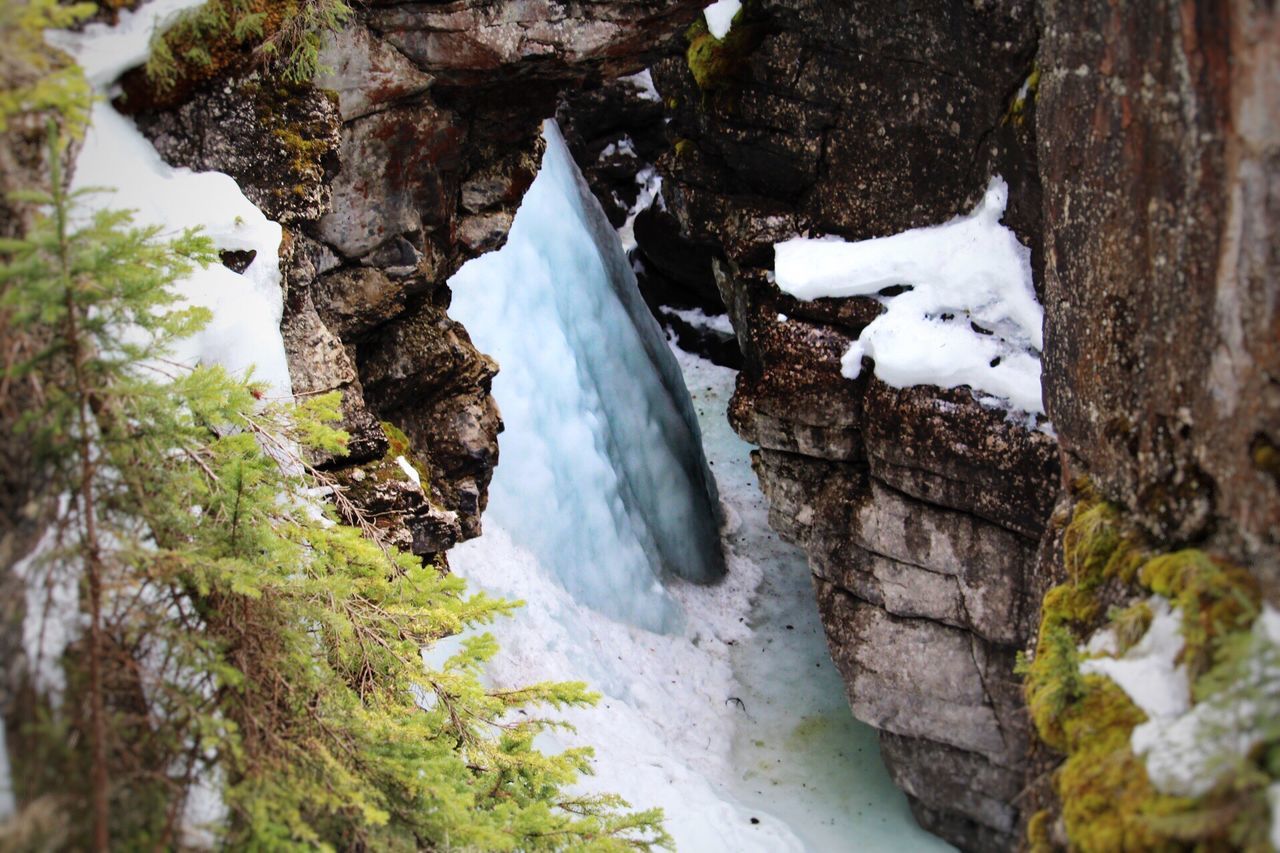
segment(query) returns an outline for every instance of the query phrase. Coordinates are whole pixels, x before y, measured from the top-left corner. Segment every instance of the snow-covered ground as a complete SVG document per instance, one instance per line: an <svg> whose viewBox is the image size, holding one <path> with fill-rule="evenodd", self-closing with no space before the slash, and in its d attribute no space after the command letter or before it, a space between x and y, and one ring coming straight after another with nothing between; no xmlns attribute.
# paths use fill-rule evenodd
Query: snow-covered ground
<svg viewBox="0 0 1280 853"><path fill-rule="evenodd" d="M547 749L588 743L596 748L596 775L583 782L584 790L618 792L636 807L662 806L679 849L698 852L946 850L949 846L918 828L881 762L874 730L852 718L822 635L804 555L767 528L767 509L749 465L749 446L732 433L725 414L736 372L676 349L703 431L705 453L714 472L727 521L723 533L730 575L711 588L676 581L668 587L686 615L682 633L657 635L610 619L573 600L548 569L489 520L484 535L451 551L452 568L482 589L526 601L527 607L492 628L503 648L489 673L495 684L512 685L534 680L584 678L605 695L599 707L566 713L578 734L545 739Z"/></svg>

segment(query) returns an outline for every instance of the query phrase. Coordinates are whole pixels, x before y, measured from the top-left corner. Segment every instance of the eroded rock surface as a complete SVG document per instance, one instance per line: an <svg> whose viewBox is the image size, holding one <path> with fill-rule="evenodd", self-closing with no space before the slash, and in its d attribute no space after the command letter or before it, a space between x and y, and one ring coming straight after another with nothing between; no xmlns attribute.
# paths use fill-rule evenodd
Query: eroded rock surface
<svg viewBox="0 0 1280 853"><path fill-rule="evenodd" d="M1257 566L1273 601L1280 601L1280 299L1280 246L1275 237L1280 181L1280 27L1274 6L1244 3L1172 5L1046 2L1038 135L1046 193L1046 401L1065 448L1110 498L1124 505L1156 541L1172 546L1205 540L1236 559Z"/></svg>
<svg viewBox="0 0 1280 853"><path fill-rule="evenodd" d="M840 374L840 356L881 309L873 299L795 300L769 282L774 242L805 232L862 239L944 221L967 210L995 172L1009 180L1013 199L1006 220L1032 248L1039 269L1039 189L1028 107L1015 97L1030 73L1037 46L1033 3L970 4L940 1L917 5L906 15L877 3L747 3L740 40L720 47L739 52L707 64L705 55L665 59L653 72L669 112L672 149L661 162L667 204L690 239L714 252L718 285L737 332L745 361L729 416L738 433L761 449L753 457L775 529L806 548L832 655L844 676L853 713L881 730L886 762L922 824L964 848L1013 848L1029 737L1013 660L1036 624L1035 570L1038 542L1059 488L1058 451L1053 437L977 403L967 389L891 388L867 372L852 382Z"/></svg>
<svg viewBox="0 0 1280 853"><path fill-rule="evenodd" d="M286 294L285 339L294 383L299 393L343 392L343 427L353 436L348 456L317 460L334 469L369 512L394 514L403 522L395 536L424 557L478 533L502 422L489 390L498 365L475 349L464 329L448 317L448 278L469 258L501 246L521 198L537 170L540 121L553 114L561 92L599 87L600 81L639 70L695 16L698 4L677 0L617 3L475 2L369 4L346 30L330 38L320 57L326 69L313 86L284 90L254 75L210 81L175 108L141 114L137 121L172 163L229 172L264 211L290 228L282 249ZM382 420L406 431L422 474L420 487L383 457L389 451ZM159 103L135 90L132 103ZM145 83L133 74L134 90Z"/></svg>

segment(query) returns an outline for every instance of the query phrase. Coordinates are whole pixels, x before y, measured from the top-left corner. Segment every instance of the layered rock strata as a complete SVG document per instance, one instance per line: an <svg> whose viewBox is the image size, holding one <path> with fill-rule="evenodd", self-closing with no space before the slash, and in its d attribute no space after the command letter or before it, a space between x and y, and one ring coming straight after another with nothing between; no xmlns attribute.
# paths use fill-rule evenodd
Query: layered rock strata
<svg viewBox="0 0 1280 853"><path fill-rule="evenodd" d="M882 756L922 825L967 849L1014 848L1029 734L1013 660L1037 624L1036 554L1060 481L1055 439L976 402L968 389L891 388L867 372L852 382L840 373L840 356L881 309L873 299L795 300L770 283L774 242L804 232L861 239L940 222L967 211L994 172L1010 181L1012 201L1006 220L1033 249L1039 270L1039 193L1029 107L1018 91L1032 71L1037 37L1032 3L927 3L905 16L872 3L748 3L729 38L716 45L695 27L688 55L663 61L652 72L669 111L672 149L662 162L667 203L690 239L716 253L715 271L745 357L730 415L736 431L759 448L753 459L777 531L806 548L832 656L844 676L853 713L882 731Z"/></svg>

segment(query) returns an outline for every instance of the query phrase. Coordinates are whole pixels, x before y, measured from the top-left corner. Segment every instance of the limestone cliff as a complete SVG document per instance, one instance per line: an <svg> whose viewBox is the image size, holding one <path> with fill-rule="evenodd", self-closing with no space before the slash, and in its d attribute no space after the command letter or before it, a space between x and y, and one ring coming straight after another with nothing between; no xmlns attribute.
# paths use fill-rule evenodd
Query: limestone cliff
<svg viewBox="0 0 1280 853"><path fill-rule="evenodd" d="M327 72L311 86L281 87L244 68L162 102L134 77L125 103L169 161L230 172L264 212L287 226L285 340L298 393L342 390L351 454L321 460L416 553L435 556L478 531L502 422L488 390L496 368L449 316L448 277L472 256L500 246L537 163L537 124L555 112L607 211L619 223L635 200L633 164L617 153L623 137L662 173L664 204L634 221L650 302L729 310L743 367L729 417L750 443L775 528L807 550L823 622L855 715L880 729L883 757L923 825L968 850L1018 847L1027 811L1023 791L1055 762L1034 742L1013 660L1035 637L1044 592L1063 575L1061 535L1070 501L1062 483L1086 476L1159 548L1193 544L1250 568L1267 599L1280 605L1280 329L1275 218L1280 160L1276 10L1263 2L1133 3L933 0L911 3L749 0L726 40L711 39L690 0L573 1L369 2L323 52ZM1056 436L979 405L966 389L891 388L868 371L855 381L841 376L840 356L881 309L873 298L794 300L770 283L774 242L804 232L862 239L944 221L969 209L995 172L1011 184L1007 222L1032 251L1036 290L1046 308L1044 389ZM615 79L649 66L662 102L646 101ZM398 456L424 473L421 487L399 473Z"/></svg>
<svg viewBox="0 0 1280 853"><path fill-rule="evenodd" d="M1016 93L1032 71L1037 42L1033 3L927 3L905 16L877 4L747 4L737 44L727 39L709 77L699 30L689 32L689 55L660 63L653 75L671 111L672 151L664 161L668 202L692 239L717 251L716 273L746 358L730 414L738 433L761 448L754 459L775 528L806 548L833 657L844 675L853 714L882 730L882 754L922 824L966 848L1016 847L1017 807L1029 737L1013 660L1036 624L1035 553L1060 481L1055 441L979 405L965 389L893 388L866 374L853 382L840 375L840 355L881 309L871 298L798 302L769 282L773 242L805 231L860 239L941 222L967 210L995 171L1010 181L1013 199L1007 220L1039 256L1039 190L1029 109L1012 114Z"/></svg>

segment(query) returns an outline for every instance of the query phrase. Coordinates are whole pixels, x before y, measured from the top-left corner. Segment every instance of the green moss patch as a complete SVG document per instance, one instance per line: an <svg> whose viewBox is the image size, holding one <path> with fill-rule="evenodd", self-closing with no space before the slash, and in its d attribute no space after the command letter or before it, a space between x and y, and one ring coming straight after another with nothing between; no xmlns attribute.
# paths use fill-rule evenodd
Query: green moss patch
<svg viewBox="0 0 1280 853"><path fill-rule="evenodd" d="M686 61L697 85L705 92L728 89L741 79L751 54L759 45L765 34L765 27L755 17L753 5L747 2L734 17L731 28L723 39L718 39L708 31L704 17L700 17L685 33L687 42Z"/></svg>
<svg viewBox="0 0 1280 853"><path fill-rule="evenodd" d="M1197 799L1160 794L1149 780L1143 760L1132 752L1131 735L1147 716L1107 677L1080 673L1081 646L1096 630L1111 630L1121 654L1140 639L1151 623L1152 613L1145 599L1155 592L1179 609L1184 644L1180 662L1186 665L1196 702L1214 701L1247 677L1249 668L1258 666L1251 628L1260 611L1260 590L1248 571L1193 548L1160 554L1146 547L1125 522L1120 511L1082 484L1078 489L1080 499L1064 535L1063 561L1068 580L1044 596L1035 657L1020 664L1030 714L1040 739L1064 757L1053 778L1057 807L1036 813L1028 825L1028 845L1039 851L1053 848L1050 829L1060 814L1072 848L1084 851L1265 849L1269 823L1265 787L1280 776L1280 721L1263 729L1264 745L1226 773L1215 789Z"/></svg>
<svg viewBox="0 0 1280 853"><path fill-rule="evenodd" d="M422 488L429 498L431 493L428 472L428 467L416 454L411 441L405 432L389 421L381 421L380 425L388 441L388 450L382 461L394 463L397 457L404 457L419 475ZM397 463L395 469L403 474Z"/></svg>

